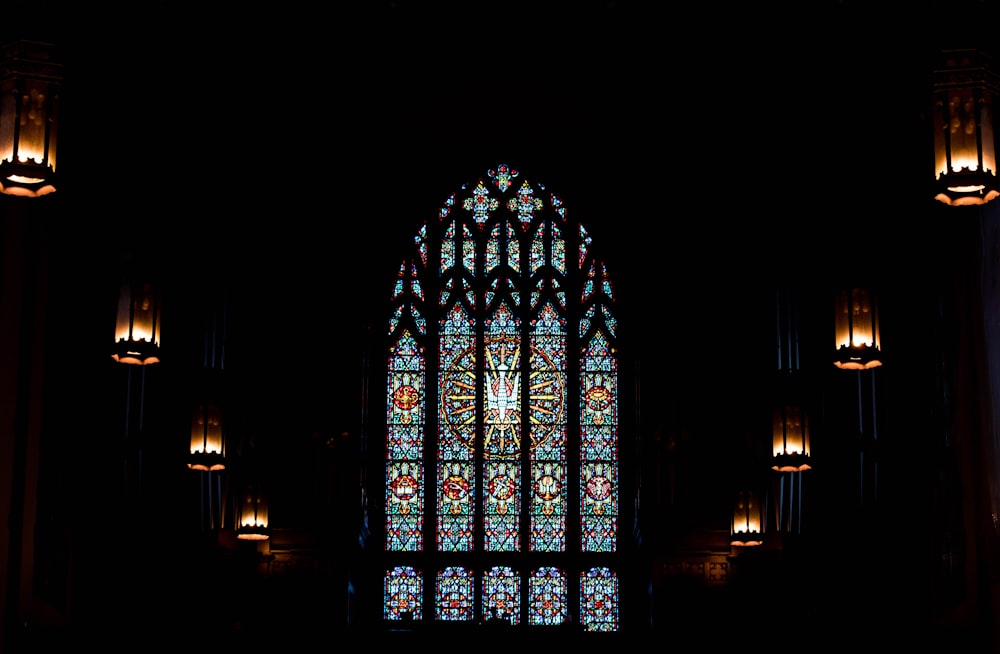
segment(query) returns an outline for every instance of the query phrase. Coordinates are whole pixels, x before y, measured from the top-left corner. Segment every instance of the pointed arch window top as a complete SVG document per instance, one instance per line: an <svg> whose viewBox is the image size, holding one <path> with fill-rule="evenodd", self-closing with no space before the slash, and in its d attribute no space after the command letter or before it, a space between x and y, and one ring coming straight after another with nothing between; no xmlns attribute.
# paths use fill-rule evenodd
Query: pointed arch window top
<svg viewBox="0 0 1000 654"><path fill-rule="evenodd" d="M564 220L566 219L566 209L563 205L563 201L556 194L551 194L551 202L557 214Z"/></svg>
<svg viewBox="0 0 1000 654"><path fill-rule="evenodd" d="M511 168L505 164L501 164L495 169L490 169L487 174L492 180L494 184L501 192L505 192L513 183L513 179L519 176L519 172L515 169Z"/></svg>
<svg viewBox="0 0 1000 654"><path fill-rule="evenodd" d="M517 214L523 226L530 223L535 213L543 209L543 204L542 199L534 197L534 190L528 182L524 181L516 196L508 201L508 206L509 210Z"/></svg>
<svg viewBox="0 0 1000 654"><path fill-rule="evenodd" d="M495 211L499 206L499 201L495 198L489 197L489 189L480 181L475 188L471 197L467 198L463 201L463 208L473 213L474 220L480 228L488 220L490 212Z"/></svg>
<svg viewBox="0 0 1000 654"><path fill-rule="evenodd" d="M439 218L443 220L445 218L451 213L451 208L455 205L456 196L453 192L445 201L439 213Z"/></svg>

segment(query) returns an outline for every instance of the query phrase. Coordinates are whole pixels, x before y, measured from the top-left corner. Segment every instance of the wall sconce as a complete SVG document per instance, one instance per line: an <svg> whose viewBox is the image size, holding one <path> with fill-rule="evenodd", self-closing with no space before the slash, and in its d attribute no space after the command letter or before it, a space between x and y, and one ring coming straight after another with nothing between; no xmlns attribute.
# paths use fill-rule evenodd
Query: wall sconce
<svg viewBox="0 0 1000 654"><path fill-rule="evenodd" d="M955 206L984 204L1000 196L996 165L996 144L993 126L992 102L1000 87L997 75L990 71L987 54L977 50L947 50L942 52L942 63L934 72L934 99L933 103L935 198L945 204Z"/></svg>
<svg viewBox="0 0 1000 654"><path fill-rule="evenodd" d="M120 288L115 334L115 346L112 356L117 362L136 365L146 365L159 362L160 330L161 314L159 294L154 284L148 283L123 283Z"/></svg>
<svg viewBox="0 0 1000 654"><path fill-rule="evenodd" d="M773 459L772 469L781 472L799 472L811 469L810 462L810 437L808 416L800 407L783 405L773 408L773 445L772 449Z"/></svg>
<svg viewBox="0 0 1000 654"><path fill-rule="evenodd" d="M835 301L835 343L836 349L834 365L841 369L860 370L874 368L882 365L880 347L879 320L877 300L869 290L860 288L853 288L838 291Z"/></svg>
<svg viewBox="0 0 1000 654"><path fill-rule="evenodd" d="M250 485L245 490L239 511L240 513L237 530L237 540L263 541L269 539L268 518L268 507L266 498L260 486Z"/></svg>
<svg viewBox="0 0 1000 654"><path fill-rule="evenodd" d="M59 97L61 82L61 65L51 61L52 45L44 43L22 40L4 46L0 74L0 193L29 197L43 196L55 191L56 151Z"/></svg>
<svg viewBox="0 0 1000 654"><path fill-rule="evenodd" d="M190 453L188 467L195 470L204 471L217 471L225 469L225 444L221 410L218 406L207 404L200 404L193 410L191 434Z"/></svg>
<svg viewBox="0 0 1000 654"><path fill-rule="evenodd" d="M737 493L733 513L730 545L735 546L759 546L763 544L763 538L762 525L764 524L763 509L756 492L748 490L742 490Z"/></svg>

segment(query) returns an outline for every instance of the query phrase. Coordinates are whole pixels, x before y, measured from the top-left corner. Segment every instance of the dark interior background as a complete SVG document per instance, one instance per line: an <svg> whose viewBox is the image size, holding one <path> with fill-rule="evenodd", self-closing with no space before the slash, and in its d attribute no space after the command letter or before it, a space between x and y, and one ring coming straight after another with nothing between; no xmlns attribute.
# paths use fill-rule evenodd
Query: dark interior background
<svg viewBox="0 0 1000 654"><path fill-rule="evenodd" d="M930 72L942 47L995 47L996 2L876 3L826 0L789 7L762 4L599 2L428 3L397 1L210 6L161 2L139 8L41 3L18 7L0 35L52 40L65 64L60 126L58 193L37 203L4 206L7 213L37 220L30 237L50 259L47 403L40 511L69 526L73 564L72 614L95 620L140 614L124 591L140 579L150 627L175 614L178 588L205 572L185 547L192 489L184 463L188 417L182 406L201 355L198 309L207 289L223 284L231 295L226 369L241 431L267 459L275 477L271 514L277 528L340 524L331 549L351 550L357 537L361 441L382 414L379 338L393 278L414 233L452 191L503 162L552 187L603 248L619 294L624 353L641 392L627 437L646 496L640 519L649 536L727 527L733 479L767 442L769 426L768 385L773 374L773 292L783 284L804 290L803 353L812 375L825 387L826 441L817 433L817 457L852 465L850 446L831 440L851 384L832 380L832 291L838 284L873 281L884 290L885 404L884 531L895 535L861 547L855 525L825 522L820 511L837 507L848 484L834 466L817 465L817 553L843 562L808 574L808 604L851 606L837 574L867 565L890 569L891 596L913 620L932 623L941 594L934 532L937 513L962 512L937 495L938 445L949 437L934 426L942 357L965 336L940 333L926 321L956 305L976 225L960 225L931 201ZM151 268L164 283L163 362L147 372L148 421L155 436L145 451L147 505L117 510L119 453L105 435L120 429L127 374L109 360L118 276L131 261ZM643 475L667 440L683 443L683 503L668 507L661 480ZM332 468L316 458L326 442L342 438ZM341 610L340 600L326 599L313 610ZM993 621L995 608L972 621Z"/></svg>

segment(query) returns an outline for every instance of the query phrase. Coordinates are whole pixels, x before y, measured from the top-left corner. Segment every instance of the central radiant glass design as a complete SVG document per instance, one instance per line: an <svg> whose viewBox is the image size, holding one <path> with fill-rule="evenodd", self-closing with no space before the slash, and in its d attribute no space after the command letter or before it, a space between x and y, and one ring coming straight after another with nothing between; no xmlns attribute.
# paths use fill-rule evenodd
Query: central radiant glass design
<svg viewBox="0 0 1000 654"><path fill-rule="evenodd" d="M521 453L522 440L521 375L519 363L521 351L517 344L506 339L497 339L486 342L486 361L484 377L484 391L485 399L483 448L486 458L503 458L516 456ZM476 368L475 352L470 348L458 356L448 369L442 382L441 413L452 434L469 448L476 446L473 441L476 399L475 387L472 381ZM531 348L531 359L536 365L531 374L528 395L531 424L529 448L533 448L545 441L562 418L564 402L564 388L551 360L543 351Z"/></svg>

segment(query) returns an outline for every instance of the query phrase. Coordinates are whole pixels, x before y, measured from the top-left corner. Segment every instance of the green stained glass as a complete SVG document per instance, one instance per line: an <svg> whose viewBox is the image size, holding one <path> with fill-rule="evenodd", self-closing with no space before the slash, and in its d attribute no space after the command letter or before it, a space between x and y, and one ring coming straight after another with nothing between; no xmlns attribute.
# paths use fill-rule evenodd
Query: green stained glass
<svg viewBox="0 0 1000 654"><path fill-rule="evenodd" d="M427 265L427 225L422 225L414 239L417 247L417 251L424 266Z"/></svg>
<svg viewBox="0 0 1000 654"><path fill-rule="evenodd" d="M489 460L485 465L484 522L485 536L484 545L485 551L500 552L511 552L520 550L519 535L520 513L520 468L515 462Z"/></svg>
<svg viewBox="0 0 1000 654"><path fill-rule="evenodd" d="M462 246L462 262L465 269L471 273L475 273L475 242L473 238L472 233L467 226L463 226L462 231L463 235Z"/></svg>
<svg viewBox="0 0 1000 654"><path fill-rule="evenodd" d="M529 579L529 600L530 604L529 623L533 625L561 625L566 621L568 613L567 583L563 571L554 567L544 567L534 571Z"/></svg>
<svg viewBox="0 0 1000 654"><path fill-rule="evenodd" d="M593 295L595 288L595 284L596 270L594 264L592 263L589 269L588 269L581 298L583 301L587 301Z"/></svg>
<svg viewBox="0 0 1000 654"><path fill-rule="evenodd" d="M534 191L526 180L522 185L516 197L511 198L508 202L508 209L517 214L522 224L529 224L534 216L535 212L539 212L543 207L542 200L538 198L533 197Z"/></svg>
<svg viewBox="0 0 1000 654"><path fill-rule="evenodd" d="M544 306L532 324L531 338L532 346L532 431L536 434L532 451L532 499L530 544L533 551L558 552L566 549L566 458L565 445L566 415L563 409L565 402L566 353L565 348L565 323L550 302Z"/></svg>
<svg viewBox="0 0 1000 654"><path fill-rule="evenodd" d="M485 272L488 274L495 270L499 264L500 258L500 226L495 224L491 231L489 240L487 241L486 248L484 253L485 257Z"/></svg>
<svg viewBox="0 0 1000 654"><path fill-rule="evenodd" d="M472 196L463 201L463 208L471 212L476 223L481 225L487 221L489 217L489 213L496 210L499 205L498 201L494 198L490 197L490 190L480 181L474 190Z"/></svg>
<svg viewBox="0 0 1000 654"><path fill-rule="evenodd" d="M389 326L388 333L391 334L395 333L398 328L401 321L402 315L402 307L397 307L394 311L393 315L389 321Z"/></svg>
<svg viewBox="0 0 1000 654"><path fill-rule="evenodd" d="M439 386L441 414L438 436L438 477L437 481L438 503L438 547L444 551L471 551L473 544L475 482L472 467L476 415L475 408L476 395L474 322L460 305L455 305L440 327L439 348L441 365Z"/></svg>
<svg viewBox="0 0 1000 654"><path fill-rule="evenodd" d="M581 357L580 390L581 460L580 475L582 487L580 496L581 534L581 550L587 552L614 552L617 546L618 494L617 428L618 424L617 405L617 360L612 347L601 332L597 332L584 349Z"/></svg>
<svg viewBox="0 0 1000 654"><path fill-rule="evenodd" d="M543 236L543 229L540 227L535 233L531 242L530 257L530 270L532 274L536 273L545 263L545 250Z"/></svg>
<svg viewBox="0 0 1000 654"><path fill-rule="evenodd" d="M580 594L580 620L582 628L586 631L605 632L616 632L619 627L618 602L619 590L618 577L612 570L606 567L596 567L581 573Z"/></svg>
<svg viewBox="0 0 1000 654"><path fill-rule="evenodd" d="M406 273L406 263L404 262L401 266L392 294L392 299L395 300L402 296L404 287L404 281Z"/></svg>
<svg viewBox="0 0 1000 654"><path fill-rule="evenodd" d="M506 240L508 266L516 273L520 272L520 241L517 234L512 226L508 224L507 229L507 242Z"/></svg>
<svg viewBox="0 0 1000 654"><path fill-rule="evenodd" d="M408 619L419 621L422 617L423 578L419 570L409 566L398 566L386 572L384 580L383 597L383 618L392 621Z"/></svg>
<svg viewBox="0 0 1000 654"><path fill-rule="evenodd" d="M488 170L488 176L492 179L494 184L501 192L505 192L511 185L513 181L519 174L517 170L511 168L505 164L501 164L495 169Z"/></svg>
<svg viewBox="0 0 1000 654"><path fill-rule="evenodd" d="M425 365L423 353L410 333L404 330L390 354L387 396L387 427L386 546L386 551L419 551L422 547L422 533L423 483L421 471L422 467L424 422L422 417L425 407L424 391Z"/></svg>
<svg viewBox="0 0 1000 654"><path fill-rule="evenodd" d="M566 274L566 243L562 236L561 230L553 224L552 229L553 235L551 243L552 259L552 265L558 272L564 275Z"/></svg>
<svg viewBox="0 0 1000 654"><path fill-rule="evenodd" d="M441 245L440 262L439 270L443 273L454 267L456 260L456 238L455 223L451 221L446 229Z"/></svg>
<svg viewBox="0 0 1000 654"><path fill-rule="evenodd" d="M483 580L483 610L480 615L484 620L491 619L499 619L515 625L520 622L520 578L514 569L508 566L496 566L486 571Z"/></svg>
<svg viewBox="0 0 1000 654"><path fill-rule="evenodd" d="M448 567L438 573L436 587L436 619L444 621L472 621L474 617L473 608L474 595L473 590L474 577L466 568L458 566L456 567Z"/></svg>
<svg viewBox="0 0 1000 654"><path fill-rule="evenodd" d="M566 209L561 198L554 194L549 197L551 197L551 202L554 209L558 216L565 220L566 217Z"/></svg>
<svg viewBox="0 0 1000 654"><path fill-rule="evenodd" d="M456 199L456 195L453 193L446 199L442 207L439 212L439 216L442 220L449 215L453 206L454 206Z"/></svg>
<svg viewBox="0 0 1000 654"><path fill-rule="evenodd" d="M424 300L424 296L418 273L415 265L412 265L410 270L411 290L413 296L420 300Z"/></svg>

